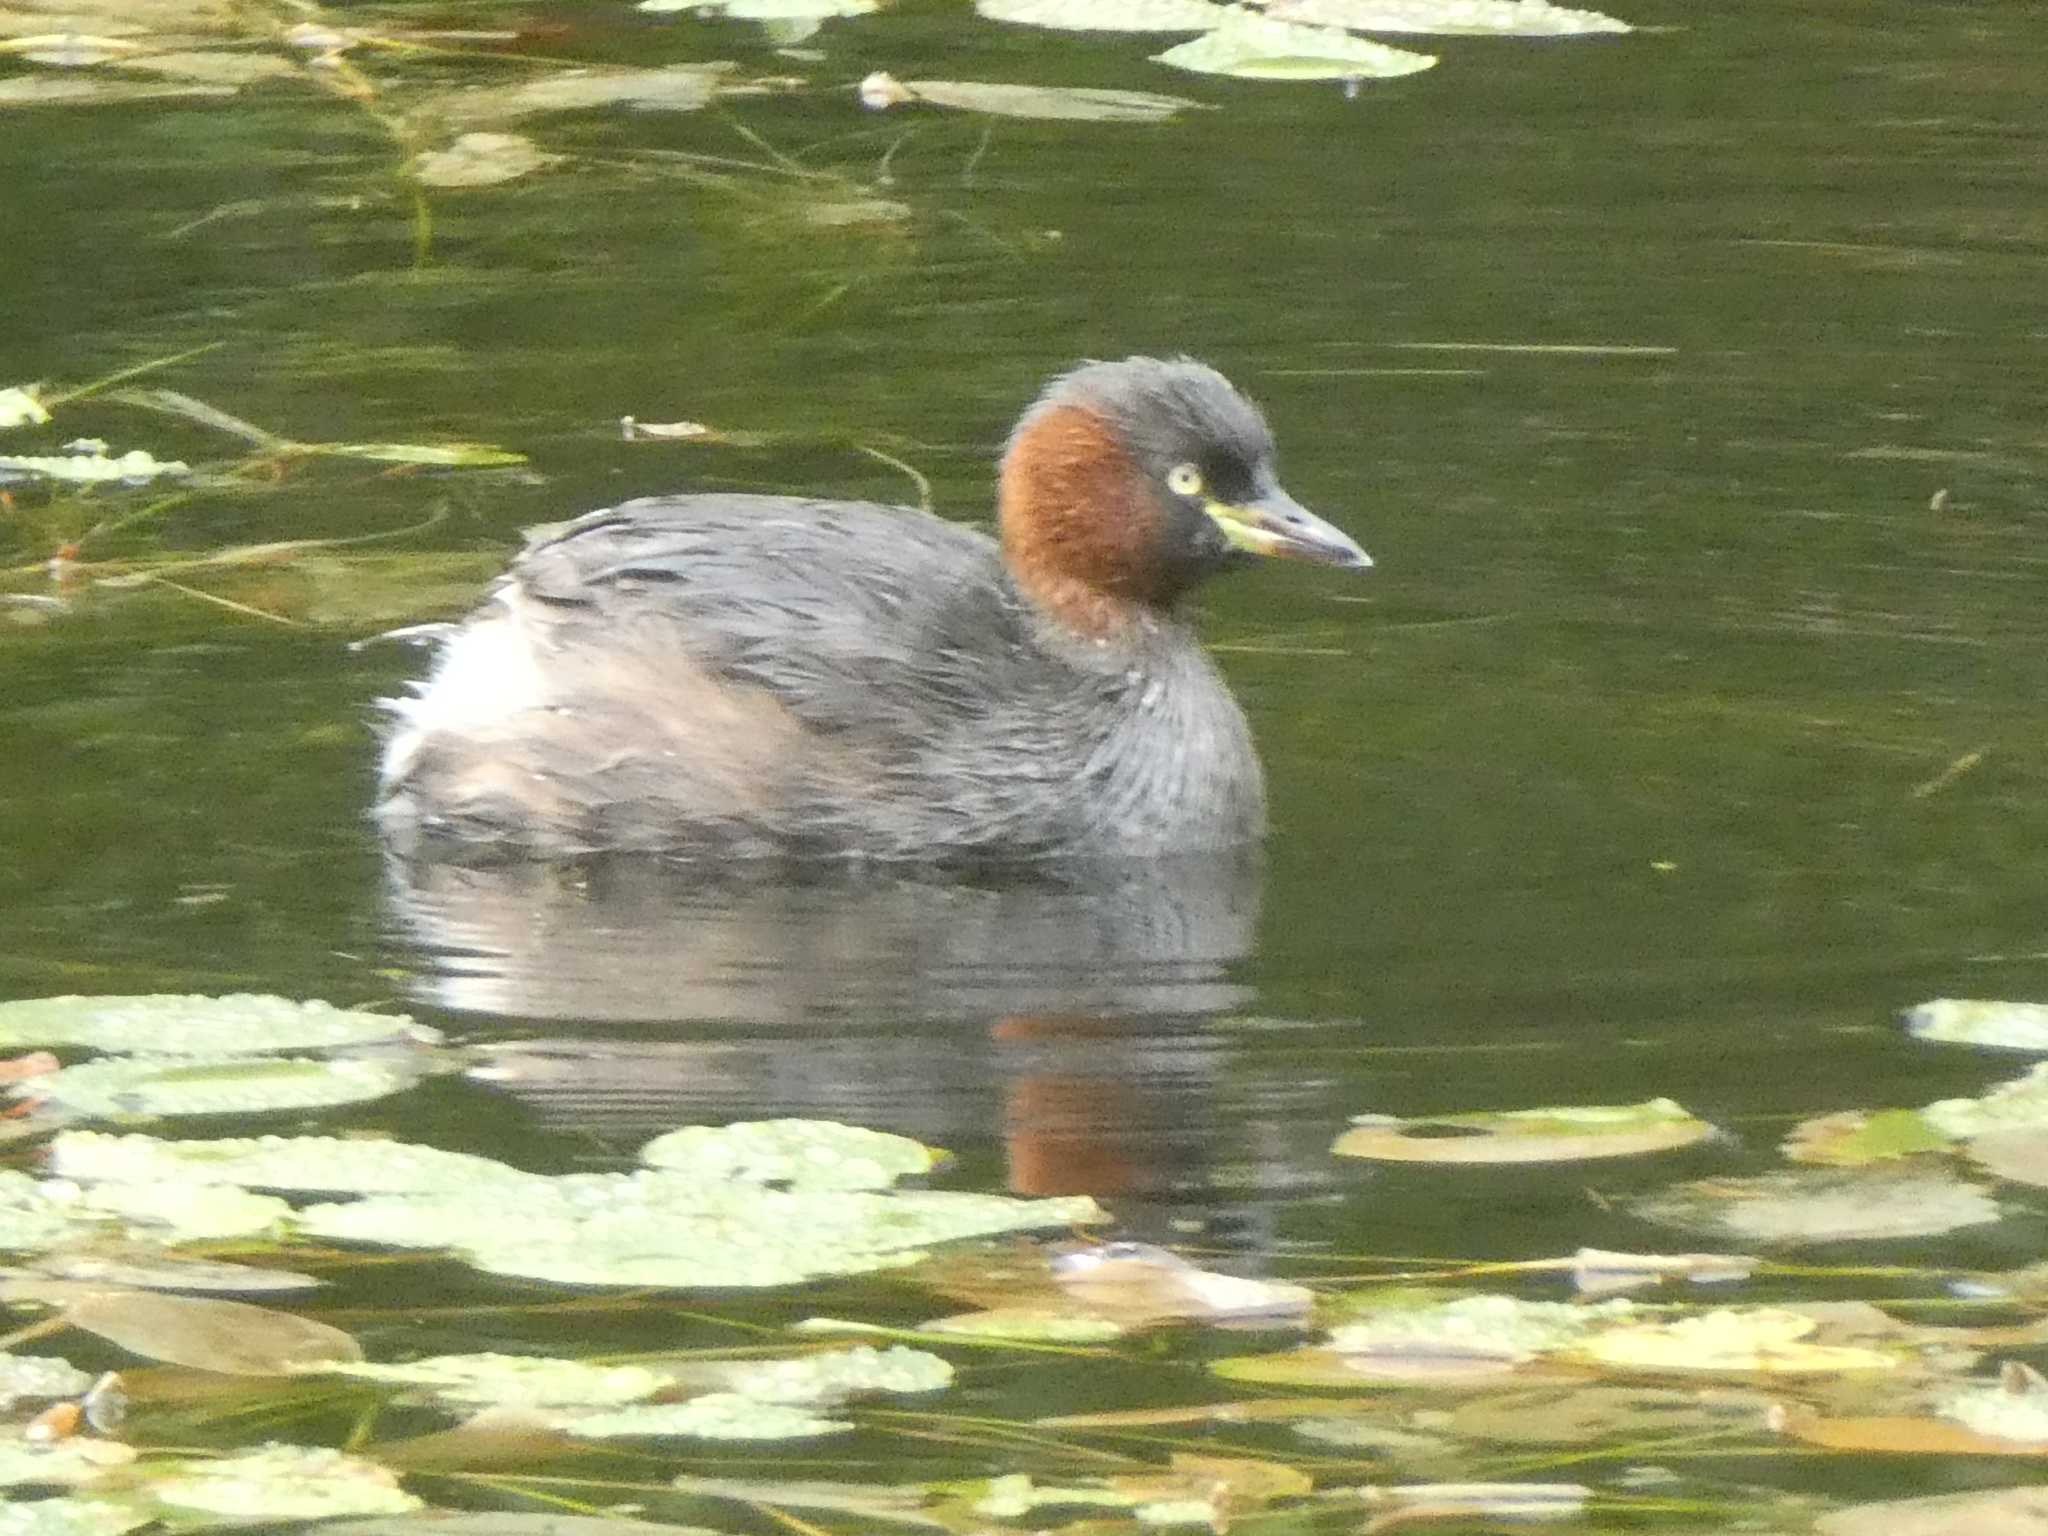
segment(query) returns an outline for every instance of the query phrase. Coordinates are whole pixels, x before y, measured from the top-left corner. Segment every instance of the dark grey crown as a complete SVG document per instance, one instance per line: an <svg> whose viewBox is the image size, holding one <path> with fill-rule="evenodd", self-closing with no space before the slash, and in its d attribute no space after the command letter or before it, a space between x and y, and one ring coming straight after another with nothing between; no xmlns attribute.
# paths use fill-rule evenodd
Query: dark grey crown
<svg viewBox="0 0 2048 1536"><path fill-rule="evenodd" d="M1053 379L1019 423L1019 431L1045 410L1072 405L1092 409L1109 421L1146 471L1160 477L1177 464L1194 461L1213 473L1220 461L1231 461L1255 478L1270 466L1274 450L1271 433L1258 409L1212 367L1189 358L1132 357L1119 361L1087 363Z"/></svg>

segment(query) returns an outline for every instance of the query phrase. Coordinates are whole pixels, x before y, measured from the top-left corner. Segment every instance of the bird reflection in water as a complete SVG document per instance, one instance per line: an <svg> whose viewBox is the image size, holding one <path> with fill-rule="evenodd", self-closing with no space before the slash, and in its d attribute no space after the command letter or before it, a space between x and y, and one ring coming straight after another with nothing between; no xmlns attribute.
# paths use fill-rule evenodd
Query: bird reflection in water
<svg viewBox="0 0 2048 1536"><path fill-rule="evenodd" d="M1220 1145L1235 1159L1251 1155L1213 1096L1231 1045L1212 1025L1250 998L1230 971L1252 948L1259 898L1258 856L1249 853L1047 866L989 874L760 871L732 878L644 859L471 864L391 858L387 874L394 927L415 958L415 998L444 1009L536 1023L475 1074L526 1103L548 1129L594 1135L622 1149L677 1124L790 1115L832 1117L972 1152L999 1140L1012 1192L1185 1199L1200 1192Z"/></svg>

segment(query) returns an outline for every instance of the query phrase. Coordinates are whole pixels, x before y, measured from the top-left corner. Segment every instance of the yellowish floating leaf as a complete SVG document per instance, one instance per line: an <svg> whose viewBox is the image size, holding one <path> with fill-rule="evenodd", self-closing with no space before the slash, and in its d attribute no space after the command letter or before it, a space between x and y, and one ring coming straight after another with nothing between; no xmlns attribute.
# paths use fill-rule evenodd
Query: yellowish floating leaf
<svg viewBox="0 0 2048 1536"><path fill-rule="evenodd" d="M180 1516L225 1516L244 1521L324 1519L342 1515L404 1514L424 1508L423 1501L403 1491L390 1470L333 1450L272 1445L212 1459L150 1464L146 1494L164 1507L176 1524Z"/></svg>
<svg viewBox="0 0 2048 1536"><path fill-rule="evenodd" d="M503 183L559 162L562 157L540 151L531 140L521 135L481 131L463 134L445 149L424 152L414 157L410 167L413 177L423 185L440 188L478 187Z"/></svg>
<svg viewBox="0 0 2048 1536"><path fill-rule="evenodd" d="M1892 1370L1900 1363L1895 1355L1856 1346L1815 1343L1807 1338L1820 1326L1813 1317L1779 1308L1730 1308L1661 1323L1637 1324L1603 1330L1584 1339L1570 1350L1575 1358L1606 1367L1655 1371L1778 1374L1802 1374Z"/></svg>
<svg viewBox="0 0 2048 1536"><path fill-rule="evenodd" d="M1946 1150L1953 1145L1953 1138L1935 1127L1917 1110L1895 1109L1871 1112L1847 1111L1811 1118L1794 1127L1780 1147L1786 1157L1794 1161L1835 1166L1855 1166Z"/></svg>
<svg viewBox="0 0 2048 1536"><path fill-rule="evenodd" d="M502 467L526 463L526 456L491 444L471 442L453 442L438 444L379 443L326 443L293 445L301 452L382 462L435 467L460 468Z"/></svg>
<svg viewBox="0 0 2048 1536"><path fill-rule="evenodd" d="M1923 1040L2026 1051L2048 1051L2048 1004L1942 998L1923 1003L1906 1011L1902 1018L1909 1033Z"/></svg>
<svg viewBox="0 0 2048 1536"><path fill-rule="evenodd" d="M1206 0L975 0L975 11L989 20L1064 30L1136 32L1208 31L1218 26L1229 13L1229 7Z"/></svg>
<svg viewBox="0 0 2048 1536"><path fill-rule="evenodd" d="M2048 1450L2048 1384L2036 1370L2020 1362L2007 1362L1996 1382L1968 1388L1944 1400L1937 1408L1939 1415L1981 1435L2025 1444L2038 1450Z"/></svg>
<svg viewBox="0 0 2048 1536"><path fill-rule="evenodd" d="M1514 1111L1462 1113L1410 1119L1362 1116L1331 1147L1336 1155L1382 1160L1439 1163L1518 1163L1575 1161L1664 1151L1695 1143L1713 1130L1671 1100L1661 1098L1633 1105L1564 1107Z"/></svg>
<svg viewBox="0 0 2048 1536"><path fill-rule="evenodd" d="M2048 1446L2019 1442L1981 1434L1956 1423L1937 1418L1902 1415L1824 1417L1810 1409L1788 1409L1777 1416L1777 1427L1792 1438L1832 1450L1887 1455L2006 1456L2048 1456ZM1973 1526L1963 1536L1980 1536Z"/></svg>
<svg viewBox="0 0 2048 1536"><path fill-rule="evenodd" d="M1104 1317L1050 1308L1020 1306L982 1310L933 1319L919 1325L919 1331L952 1336L1037 1342L1098 1343L1121 1337L1132 1330L1124 1324Z"/></svg>
<svg viewBox="0 0 2048 1536"><path fill-rule="evenodd" d="M1363 31L1446 35L1559 36L1599 33L1626 33L1634 30L1626 23L1598 12L1557 6L1545 0L1267 0L1266 15L1277 19Z"/></svg>
<svg viewBox="0 0 2048 1536"><path fill-rule="evenodd" d="M1241 10L1228 11L1220 25L1204 35L1154 56L1154 62L1194 72L1258 79L1293 80L1393 78L1429 69L1438 62L1434 56L1396 49L1357 38L1344 31L1272 20Z"/></svg>

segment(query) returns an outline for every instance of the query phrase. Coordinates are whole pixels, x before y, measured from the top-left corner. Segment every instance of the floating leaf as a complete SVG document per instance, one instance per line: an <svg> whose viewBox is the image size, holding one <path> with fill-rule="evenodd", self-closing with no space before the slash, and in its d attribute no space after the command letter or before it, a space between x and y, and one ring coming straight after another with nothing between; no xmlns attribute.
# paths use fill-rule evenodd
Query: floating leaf
<svg viewBox="0 0 2048 1536"><path fill-rule="evenodd" d="M2000 1179L2041 1187L2048 1187L2048 1126L1996 1130L1973 1138L1963 1145L1962 1151L1982 1169Z"/></svg>
<svg viewBox="0 0 2048 1536"><path fill-rule="evenodd" d="M1569 1386L1490 1394L1460 1403L1450 1410L1445 1427L1457 1436L1499 1444L1532 1445L1584 1445L1742 1432L1765 1435L1773 1399L1762 1393L1725 1389L1683 1390L1651 1387Z"/></svg>
<svg viewBox="0 0 2048 1536"><path fill-rule="evenodd" d="M975 10L990 20L1066 30L1146 32L1206 31L1220 25L1230 8L1207 0L975 0Z"/></svg>
<svg viewBox="0 0 2048 1536"><path fill-rule="evenodd" d="M393 1141L331 1137L267 1137L200 1140L165 1140L142 1135L71 1131L55 1137L48 1156L52 1171L66 1178L144 1183L231 1184L267 1189L358 1194L468 1192L481 1199L493 1185L512 1193L532 1177L488 1158Z"/></svg>
<svg viewBox="0 0 2048 1536"><path fill-rule="evenodd" d="M144 1358L230 1375L274 1376L295 1374L362 1359L360 1348L348 1334L318 1321L236 1301L67 1284L12 1282L5 1291L11 1299L38 1299L60 1308L65 1324L94 1334Z"/></svg>
<svg viewBox="0 0 2048 1536"><path fill-rule="evenodd" d="M922 1175L937 1165L944 1155L911 1139L830 1121L783 1119L681 1128L654 1139L641 1149L640 1161L650 1167L724 1181L785 1184L794 1189L884 1189L905 1177Z"/></svg>
<svg viewBox="0 0 2048 1536"><path fill-rule="evenodd" d="M1512 1163L1572 1161L1655 1152L1689 1145L1709 1135L1712 1128L1669 1099L1660 1098L1633 1105L1568 1107L1496 1112L1465 1113L1410 1119L1376 1116L1361 1116L1331 1147L1336 1155L1385 1160L1442 1163Z"/></svg>
<svg viewBox="0 0 2048 1536"><path fill-rule="evenodd" d="M71 1046L109 1053L212 1056L334 1049L397 1039L436 1040L440 1037L404 1016L340 1009L320 1001L299 1002L269 995L224 995L64 996L0 1003L0 1048L31 1045Z"/></svg>
<svg viewBox="0 0 2048 1536"><path fill-rule="evenodd" d="M1396 49L1357 38L1343 31L1272 20L1241 10L1231 10L1213 31L1153 57L1155 62L1195 72L1247 78L1289 80L1394 78L1430 68L1438 61L1433 56Z"/></svg>
<svg viewBox="0 0 2048 1536"><path fill-rule="evenodd" d="M162 1242L254 1236L268 1233L288 1211L283 1203L237 1189L196 1191L188 1187L143 1184L101 1185L86 1190L64 1180L37 1180L14 1170L0 1171L0 1249L33 1252L94 1239L115 1232L137 1241Z"/></svg>
<svg viewBox="0 0 2048 1536"><path fill-rule="evenodd" d="M1902 1170L1806 1170L1775 1173L1747 1179L1723 1178L1694 1181L1629 1203L1635 1215L1663 1224L1720 1234L1739 1242L1790 1245L1927 1236L1999 1220L1999 1207L1981 1187L1938 1173Z"/></svg>
<svg viewBox="0 0 2048 1536"><path fill-rule="evenodd" d="M14 386L0 389L0 430L49 422L50 415L37 396L33 386Z"/></svg>
<svg viewBox="0 0 2048 1536"><path fill-rule="evenodd" d="M1308 1312L1314 1295L1304 1286L1232 1276L1199 1268L1164 1249L1137 1243L1119 1243L1063 1253L1053 1263L1053 1278L1068 1298L1089 1313L1133 1328L1172 1319L1215 1322L1296 1317Z"/></svg>
<svg viewBox="0 0 2048 1536"><path fill-rule="evenodd" d="M1811 1118L1794 1127L1781 1146L1785 1156L1795 1161L1840 1166L1854 1166L1908 1157L1926 1152L1946 1150L1953 1145L1953 1138L1933 1125L1917 1110L1895 1109L1872 1112L1848 1111Z"/></svg>
<svg viewBox="0 0 2048 1536"><path fill-rule="evenodd" d="M2048 1527L2048 1487L2030 1486L1945 1494L1857 1505L1818 1516L1812 1528L1816 1536L2037 1536Z"/></svg>
<svg viewBox="0 0 2048 1536"><path fill-rule="evenodd" d="M324 1525L319 1536L722 1536L705 1528L618 1517L581 1516L557 1512L469 1511L434 1509L412 1515L346 1521Z"/></svg>
<svg viewBox="0 0 2048 1536"><path fill-rule="evenodd" d="M2048 1447L1984 1435L1953 1422L1932 1417L1899 1415L1824 1417L1809 1408L1793 1408L1777 1416L1778 1428L1801 1441L1834 1450L1889 1455L1998 1456L2040 1457L2048 1454ZM1976 1527L1956 1531L1955 1536L1981 1536Z"/></svg>
<svg viewBox="0 0 2048 1536"><path fill-rule="evenodd" d="M1918 1005L1904 1012L1903 1019L1908 1032L1923 1040L2027 1051L2048 1051L2048 1004L1940 998Z"/></svg>
<svg viewBox="0 0 2048 1536"><path fill-rule="evenodd" d="M401 1364L343 1362L331 1368L339 1375L422 1388L433 1397L446 1403L530 1407L576 1407L613 1406L652 1397L669 1385L668 1379L656 1372L634 1365L607 1367L555 1359L482 1353L431 1357Z"/></svg>
<svg viewBox="0 0 2048 1536"><path fill-rule="evenodd" d="M136 1453L126 1445L80 1437L40 1443L19 1438L0 1437L0 1488L37 1485L79 1486L101 1480L112 1468L132 1461Z"/></svg>
<svg viewBox="0 0 2048 1536"><path fill-rule="evenodd" d="M195 84L235 87L272 80L300 78L300 68L294 61L274 54L255 52L168 50L124 55L107 61L113 68L161 76Z"/></svg>
<svg viewBox="0 0 2048 1536"><path fill-rule="evenodd" d="M23 1502L0 1504L0 1536L117 1536L154 1521L157 1515L149 1509L85 1499L59 1497Z"/></svg>
<svg viewBox="0 0 2048 1536"><path fill-rule="evenodd" d="M2019 1077L1998 1085L1979 1097L1939 1100L1924 1107L1920 1113L1931 1127L1959 1140L2002 1129L2048 1125L2048 1062L2039 1063Z"/></svg>
<svg viewBox="0 0 2048 1536"><path fill-rule="evenodd" d="M1366 1527L1368 1531L1412 1520L1478 1520L1491 1522L1542 1523L1569 1521L1582 1514L1593 1490L1582 1484L1561 1483L1449 1483L1366 1488L1359 1491L1367 1507L1383 1507L1389 1511Z"/></svg>
<svg viewBox="0 0 2048 1536"><path fill-rule="evenodd" d="M174 1514L194 1512L246 1520L313 1520L345 1515L401 1514L424 1508L423 1501L403 1491L392 1473L378 1465L331 1450L275 1445L213 1459L153 1465L145 1492Z"/></svg>
<svg viewBox="0 0 2048 1536"><path fill-rule="evenodd" d="M173 1252L155 1252L145 1247L95 1242L89 1250L53 1252L24 1262L19 1271L26 1276L126 1288L213 1292L255 1293L317 1289L324 1283L312 1276L281 1269L194 1258Z"/></svg>
<svg viewBox="0 0 2048 1536"><path fill-rule="evenodd" d="M1325 1347L1342 1355L1498 1360L1516 1364L1562 1348L1597 1330L1634 1318L1635 1304L1621 1299L1590 1305L1529 1301L1502 1295L1477 1295L1426 1305L1392 1305L1373 1310L1358 1321L1334 1328Z"/></svg>
<svg viewBox="0 0 2048 1536"><path fill-rule="evenodd" d="M410 163L411 175L423 185L440 188L457 188L493 185L508 181L559 162L563 157L540 151L533 141L521 135L491 132L464 133L445 149L421 152Z"/></svg>
<svg viewBox="0 0 2048 1536"><path fill-rule="evenodd" d="M723 15L732 19L762 21L810 21L870 14L878 9L880 0L639 0L637 10L658 13L686 10L702 13Z"/></svg>
<svg viewBox="0 0 2048 1536"><path fill-rule="evenodd" d="M879 71L863 79L859 88L862 102L872 108L916 102L989 115L1031 119L1136 122L1161 122L1187 110L1208 110L1207 105L1184 98L1131 90L1042 86L923 79L901 82Z"/></svg>
<svg viewBox="0 0 2048 1536"><path fill-rule="evenodd" d="M380 443L339 443L293 444L297 451L322 455L431 467L458 468L502 467L527 463L526 456L491 444L471 442L453 442L440 444Z"/></svg>
<svg viewBox="0 0 2048 1536"><path fill-rule="evenodd" d="M1098 1343L1121 1337L1131 1330L1124 1324L1105 1317L1048 1308L1013 1307L988 1309L929 1320L919 1325L919 1331L959 1337L1064 1343Z"/></svg>
<svg viewBox="0 0 2048 1536"><path fill-rule="evenodd" d="M317 1205L300 1213L301 1228L314 1236L455 1251L486 1271L573 1284L738 1287L782 1285L826 1275L859 1273L918 1262L927 1246L948 1240L1103 1219L1099 1207L1086 1197L1032 1201L945 1192L877 1193L787 1191L709 1181L661 1170L629 1175L587 1175L556 1179L531 1178L482 1202L475 1195L374 1197L344 1205Z"/></svg>
<svg viewBox="0 0 2048 1536"><path fill-rule="evenodd" d="M852 1423L822 1417L804 1408L764 1401L737 1393L711 1393L678 1403L648 1404L602 1413L548 1415L550 1424L578 1438L681 1437L729 1441L765 1441L807 1438L851 1430Z"/></svg>
<svg viewBox="0 0 2048 1536"><path fill-rule="evenodd" d="M145 450L132 450L115 458L101 452L38 456L0 455L0 478L41 478L73 483L142 483L159 477L190 474L189 466L180 461L160 462Z"/></svg>
<svg viewBox="0 0 2048 1536"><path fill-rule="evenodd" d="M344 1058L331 1060L290 1057L157 1058L139 1056L101 1060L67 1068L18 1089L74 1115L115 1120L209 1114L246 1114L325 1107L384 1097L410 1086L416 1074L398 1061Z"/></svg>
<svg viewBox="0 0 2048 1536"><path fill-rule="evenodd" d="M16 1354L0 1351L0 1409L12 1408L18 1402L80 1396L92 1385L93 1377L58 1358Z"/></svg>
<svg viewBox="0 0 2048 1536"><path fill-rule="evenodd" d="M1573 1287L1582 1295L1605 1295L1661 1283L1668 1279L1682 1279L1698 1284L1728 1283L1748 1278L1759 1261L1745 1256L1706 1254L1661 1255L1622 1253L1582 1247L1573 1257Z"/></svg>
<svg viewBox="0 0 2048 1536"><path fill-rule="evenodd" d="M1457 35L1550 36L1631 32L1629 24L1601 13L1558 6L1543 0L1267 0L1266 14L1277 19L1364 31Z"/></svg>
<svg viewBox="0 0 2048 1536"><path fill-rule="evenodd" d="M26 75L0 78L0 108L109 103L186 98L216 98L235 94L233 87L149 83Z"/></svg>
<svg viewBox="0 0 2048 1536"><path fill-rule="evenodd" d="M1730 1308L1665 1322L1637 1324L1599 1331L1573 1346L1574 1357L1602 1366L1664 1372L1802 1374L1892 1370L1901 1362L1895 1355L1856 1346L1810 1342L1808 1337L1820 1326L1813 1317L1777 1308Z"/></svg>
<svg viewBox="0 0 2048 1536"><path fill-rule="evenodd" d="M1935 1409L1940 1415L1980 1435L2029 1444L2037 1449L2048 1450L2048 1382L2037 1372L2019 1363L2006 1364L1997 1382L1969 1388L1943 1400Z"/></svg>
<svg viewBox="0 0 2048 1536"><path fill-rule="evenodd" d="M708 106L718 96L731 67L722 63L629 70L571 70L508 86L457 88L433 99L426 111L454 122L475 123L504 122L531 115L621 107L648 110L691 111Z"/></svg>

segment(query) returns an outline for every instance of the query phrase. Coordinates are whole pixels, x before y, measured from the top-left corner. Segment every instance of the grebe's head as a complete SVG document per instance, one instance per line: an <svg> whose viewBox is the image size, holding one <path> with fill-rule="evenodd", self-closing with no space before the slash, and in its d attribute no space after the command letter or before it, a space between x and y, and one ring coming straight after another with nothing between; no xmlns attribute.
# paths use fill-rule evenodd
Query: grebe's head
<svg viewBox="0 0 2048 1536"><path fill-rule="evenodd" d="M1090 634L1114 632L1146 608L1163 609L1207 576L1251 556L1291 558L1359 570L1373 563L1352 539L1293 500L1278 482L1271 434L1260 412L1217 371L1191 359L1135 358L1086 364L1053 380L1014 428L1000 469L999 520L1004 554L1020 587L1055 616Z"/></svg>

